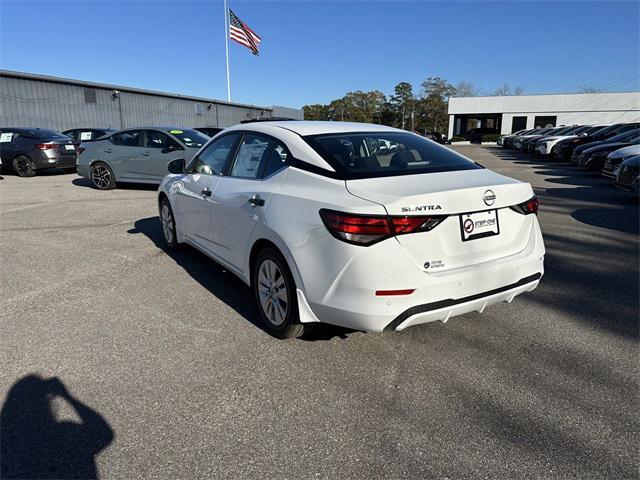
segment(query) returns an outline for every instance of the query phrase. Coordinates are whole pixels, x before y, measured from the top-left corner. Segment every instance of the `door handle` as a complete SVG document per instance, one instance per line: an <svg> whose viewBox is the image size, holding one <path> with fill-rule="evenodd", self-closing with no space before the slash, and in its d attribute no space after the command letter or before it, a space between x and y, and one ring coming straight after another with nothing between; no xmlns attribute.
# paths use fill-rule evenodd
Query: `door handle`
<svg viewBox="0 0 640 480"><path fill-rule="evenodd" d="M205 197L210 197L212 194L211 190L208 189L208 188L201 191L201 195Z"/></svg>
<svg viewBox="0 0 640 480"><path fill-rule="evenodd" d="M142 156L149 156L150 154L149 152L146 152L142 153Z"/></svg>
<svg viewBox="0 0 640 480"><path fill-rule="evenodd" d="M112 153L112 150L110 149L105 149L104 152L107 153Z"/></svg>
<svg viewBox="0 0 640 480"><path fill-rule="evenodd" d="M264 199L261 198L260 195L256 194L251 198L247 201L253 206L264 206L265 202Z"/></svg>

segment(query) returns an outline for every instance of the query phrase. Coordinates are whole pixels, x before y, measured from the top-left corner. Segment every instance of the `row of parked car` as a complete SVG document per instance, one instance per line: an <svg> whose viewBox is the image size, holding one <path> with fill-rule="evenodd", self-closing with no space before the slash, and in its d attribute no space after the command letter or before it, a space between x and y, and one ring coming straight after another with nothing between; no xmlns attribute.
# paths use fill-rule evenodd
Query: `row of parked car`
<svg viewBox="0 0 640 480"><path fill-rule="evenodd" d="M0 128L0 168L4 171L12 171L22 177L33 177L40 169L61 168L68 173L75 172L91 180L96 187L102 189L114 188L116 181L142 183L159 183L166 174L168 163L177 158L188 160L214 135L222 129L210 127L196 129L177 127L147 127L121 130L98 128L73 129L61 132L38 128Z"/></svg>
<svg viewBox="0 0 640 480"><path fill-rule="evenodd" d="M505 148L511 148L538 156L543 156L574 165L584 170L600 172L603 176L614 179L616 186L640 194L639 176L640 166L640 123L625 123L609 125L580 125L531 129L520 131L499 137L498 144Z"/></svg>

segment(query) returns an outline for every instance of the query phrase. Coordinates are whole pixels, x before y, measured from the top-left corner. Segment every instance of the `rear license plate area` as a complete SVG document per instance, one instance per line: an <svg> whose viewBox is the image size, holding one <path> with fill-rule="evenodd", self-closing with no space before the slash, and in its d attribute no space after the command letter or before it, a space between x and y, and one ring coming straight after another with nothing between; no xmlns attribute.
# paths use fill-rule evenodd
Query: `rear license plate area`
<svg viewBox="0 0 640 480"><path fill-rule="evenodd" d="M462 241L467 241L498 235L499 231L498 215L497 210L488 210L488 211L460 214L460 224Z"/></svg>

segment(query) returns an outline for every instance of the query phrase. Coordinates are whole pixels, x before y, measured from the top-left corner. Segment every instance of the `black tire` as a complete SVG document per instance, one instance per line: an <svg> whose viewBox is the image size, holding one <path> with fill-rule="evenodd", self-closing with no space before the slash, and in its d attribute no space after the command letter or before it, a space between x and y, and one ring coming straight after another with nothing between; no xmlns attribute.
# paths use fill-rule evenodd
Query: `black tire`
<svg viewBox="0 0 640 480"><path fill-rule="evenodd" d="M251 279L252 288L264 329L274 337L282 339L301 337L308 330L308 326L300 323L295 282L284 258L278 250L267 246L259 252L252 266ZM269 270L273 271L273 276L266 275ZM284 287L284 299L280 293ZM272 270L273 266L277 267L277 271Z"/></svg>
<svg viewBox="0 0 640 480"><path fill-rule="evenodd" d="M14 170L18 176L25 178L32 177L36 175L36 171L32 162L29 158L23 155L19 155L14 158L13 162L13 166Z"/></svg>
<svg viewBox="0 0 640 480"><path fill-rule="evenodd" d="M66 168L63 168L63 172L66 174L69 174L76 173L76 168L74 167L70 167Z"/></svg>
<svg viewBox="0 0 640 480"><path fill-rule="evenodd" d="M116 185L114 176L113 172L110 167L106 164L102 162L96 162L91 166L90 173L91 180L93 184L97 189L104 190L109 190L114 189Z"/></svg>
<svg viewBox="0 0 640 480"><path fill-rule="evenodd" d="M163 233L163 236L165 243L169 249L175 249L179 247L179 243L177 242L176 225L175 220L169 200L164 195L160 202L159 212L159 216Z"/></svg>

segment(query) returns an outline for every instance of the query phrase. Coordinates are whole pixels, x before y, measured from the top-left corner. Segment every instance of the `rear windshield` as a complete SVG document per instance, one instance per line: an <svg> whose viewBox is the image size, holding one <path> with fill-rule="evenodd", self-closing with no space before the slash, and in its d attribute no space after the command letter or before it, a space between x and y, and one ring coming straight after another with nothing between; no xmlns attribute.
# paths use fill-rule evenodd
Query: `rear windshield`
<svg viewBox="0 0 640 480"><path fill-rule="evenodd" d="M441 146L416 134L397 132L382 132L380 133L352 133L317 135L303 137L308 144L333 167L341 178L348 179L367 178L430 173L450 171L478 169L483 168L446 147Z"/></svg>
<svg viewBox="0 0 640 480"><path fill-rule="evenodd" d="M196 130L192 129L173 129L168 131L176 137L189 148L199 148L206 144L210 138L202 133Z"/></svg>
<svg viewBox="0 0 640 480"><path fill-rule="evenodd" d="M23 135L33 138L41 139L60 138L68 139L70 138L63 134L53 130L49 129L24 129L19 132Z"/></svg>

